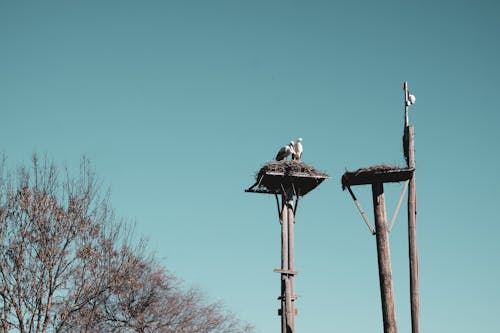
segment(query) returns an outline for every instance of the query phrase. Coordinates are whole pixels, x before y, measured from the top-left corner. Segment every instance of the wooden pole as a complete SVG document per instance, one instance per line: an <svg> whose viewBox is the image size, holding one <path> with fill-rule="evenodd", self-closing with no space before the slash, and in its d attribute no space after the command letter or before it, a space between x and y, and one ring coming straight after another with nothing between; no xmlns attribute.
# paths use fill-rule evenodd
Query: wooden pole
<svg viewBox="0 0 500 333"><path fill-rule="evenodd" d="M294 302L295 298L294 291L294 283L293 276L297 273L293 271L294 265L294 210L293 193L288 191L282 194L282 206L280 214L281 234L281 244L282 248L281 255L281 269L275 271L281 273L281 294L280 298L281 302L281 309L279 312L281 316L282 329L281 330L282 333L295 333L294 317L295 315Z"/></svg>
<svg viewBox="0 0 500 333"><path fill-rule="evenodd" d="M288 241L289 261L288 266L290 271L294 271L294 226L295 222L294 213L294 208L293 195L289 195L287 204L288 208ZM294 333L295 331L294 319L295 313L294 300L295 296L294 291L294 275L289 275L288 279L290 283L289 286L288 294L290 298L290 302L287 304L288 308L287 307L288 312L287 314L289 330L290 333Z"/></svg>
<svg viewBox="0 0 500 333"><path fill-rule="evenodd" d="M403 89L405 93L405 129L408 125L409 127L409 113L408 115L409 107L408 109L409 103L409 93L407 81L406 80L403 84Z"/></svg>
<svg viewBox="0 0 500 333"><path fill-rule="evenodd" d="M294 327L294 320L292 310L292 301L291 288L291 284L290 277L286 275L285 284L286 294L285 298L286 312L285 310L286 316L286 329L285 333L293 333L295 332Z"/></svg>
<svg viewBox="0 0 500 333"><path fill-rule="evenodd" d="M289 261L288 256L289 256L288 247L288 207L287 200L285 194L282 197L282 208L280 220L281 226L281 269L285 270L289 269L288 265Z"/></svg>
<svg viewBox="0 0 500 333"><path fill-rule="evenodd" d="M408 197L408 231L409 253L410 285L411 319L412 317L412 333L419 333L419 317L420 313L419 308L419 290L418 255L417 241L416 222L416 185L415 176L414 173L409 182ZM414 145L414 130L413 126L406 126L408 147L408 168L415 168Z"/></svg>
<svg viewBox="0 0 500 333"><path fill-rule="evenodd" d="M376 234L377 249L379 273L379 278L381 294L383 320L384 324L384 333L397 333L396 317L394 302L394 293L392 281L392 273L390 257L390 250L387 226L387 221L384 196L383 183L380 182L372 184L372 189L374 210Z"/></svg>
<svg viewBox="0 0 500 333"><path fill-rule="evenodd" d="M289 270L288 263L288 212L287 195L283 192L282 199L282 209L280 218L281 230L281 270ZM282 326L281 333L287 333L287 302L288 286L289 284L287 275L281 273L281 318Z"/></svg>

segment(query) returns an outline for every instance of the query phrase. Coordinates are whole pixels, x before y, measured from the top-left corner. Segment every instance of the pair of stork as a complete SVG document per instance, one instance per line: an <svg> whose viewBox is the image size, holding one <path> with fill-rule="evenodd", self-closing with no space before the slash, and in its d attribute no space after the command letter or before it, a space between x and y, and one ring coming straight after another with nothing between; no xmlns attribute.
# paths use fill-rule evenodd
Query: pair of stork
<svg viewBox="0 0 500 333"><path fill-rule="evenodd" d="M289 141L291 142L287 145L281 148L276 156L275 160L280 161L285 159L290 155L292 155L292 160L300 160L303 151L302 142L302 138L298 138L296 143L293 142L295 141Z"/></svg>

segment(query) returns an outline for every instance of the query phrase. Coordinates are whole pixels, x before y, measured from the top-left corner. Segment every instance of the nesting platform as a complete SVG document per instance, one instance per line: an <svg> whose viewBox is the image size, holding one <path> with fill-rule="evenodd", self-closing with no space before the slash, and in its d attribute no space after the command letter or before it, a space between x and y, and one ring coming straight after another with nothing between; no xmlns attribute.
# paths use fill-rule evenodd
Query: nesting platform
<svg viewBox="0 0 500 333"><path fill-rule="evenodd" d="M408 180L412 177L415 168L400 168L396 166L388 165L378 165L366 168L362 168L351 172L347 170L342 177L342 187L343 191L347 186L392 182L400 182Z"/></svg>
<svg viewBox="0 0 500 333"><path fill-rule="evenodd" d="M321 172L309 165L300 161L288 160L282 161L271 161L267 163L260 169L256 175L256 183L244 191L248 192L270 194L285 194L284 191L293 191L295 195L303 196L317 187L322 182L330 176L323 172Z"/></svg>

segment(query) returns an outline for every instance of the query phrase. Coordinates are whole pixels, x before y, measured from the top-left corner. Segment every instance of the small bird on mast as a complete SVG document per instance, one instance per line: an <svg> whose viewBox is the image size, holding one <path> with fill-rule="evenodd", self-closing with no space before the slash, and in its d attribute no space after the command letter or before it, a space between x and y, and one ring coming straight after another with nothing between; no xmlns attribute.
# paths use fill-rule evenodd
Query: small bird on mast
<svg viewBox="0 0 500 333"><path fill-rule="evenodd" d="M300 160L302 155L303 149L302 143L302 138L298 138L297 141L294 146L295 153L292 155L292 159L295 160Z"/></svg>
<svg viewBox="0 0 500 333"><path fill-rule="evenodd" d="M407 106L415 104L416 100L416 98L414 95L410 94L410 92L408 88L408 84L406 80L403 84L403 89L405 92L405 105Z"/></svg>
<svg viewBox="0 0 500 333"><path fill-rule="evenodd" d="M405 127L408 126L409 126L409 117L408 113L409 109L409 106L415 104L416 100L416 97L409 92L408 85L407 81L404 81L403 84L403 88L405 96Z"/></svg>
<svg viewBox="0 0 500 333"><path fill-rule="evenodd" d="M294 146L294 142L293 141L289 141L291 142L287 145L282 147L277 154L275 159L278 161L284 160L285 159L291 154L295 154Z"/></svg>
<svg viewBox="0 0 500 333"><path fill-rule="evenodd" d="M410 104L412 105L415 104L416 100L416 97L414 95L410 94L409 95L408 99Z"/></svg>

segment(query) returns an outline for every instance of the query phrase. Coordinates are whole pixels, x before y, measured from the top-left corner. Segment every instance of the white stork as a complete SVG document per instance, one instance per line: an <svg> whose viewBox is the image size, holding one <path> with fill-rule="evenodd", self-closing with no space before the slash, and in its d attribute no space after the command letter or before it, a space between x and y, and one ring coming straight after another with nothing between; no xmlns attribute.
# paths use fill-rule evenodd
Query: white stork
<svg viewBox="0 0 500 333"><path fill-rule="evenodd" d="M410 94L409 95L408 100L409 98L409 104L411 105L415 104L416 100L416 97L414 95Z"/></svg>
<svg viewBox="0 0 500 333"><path fill-rule="evenodd" d="M294 146L294 154L292 155L292 159L295 160L300 160L302 155L303 149L302 143L302 138L298 138L297 141Z"/></svg>
<svg viewBox="0 0 500 333"><path fill-rule="evenodd" d="M287 145L282 147L277 154L275 159L278 161L280 161L285 159L291 154L295 154L294 146L294 142L292 141Z"/></svg>

